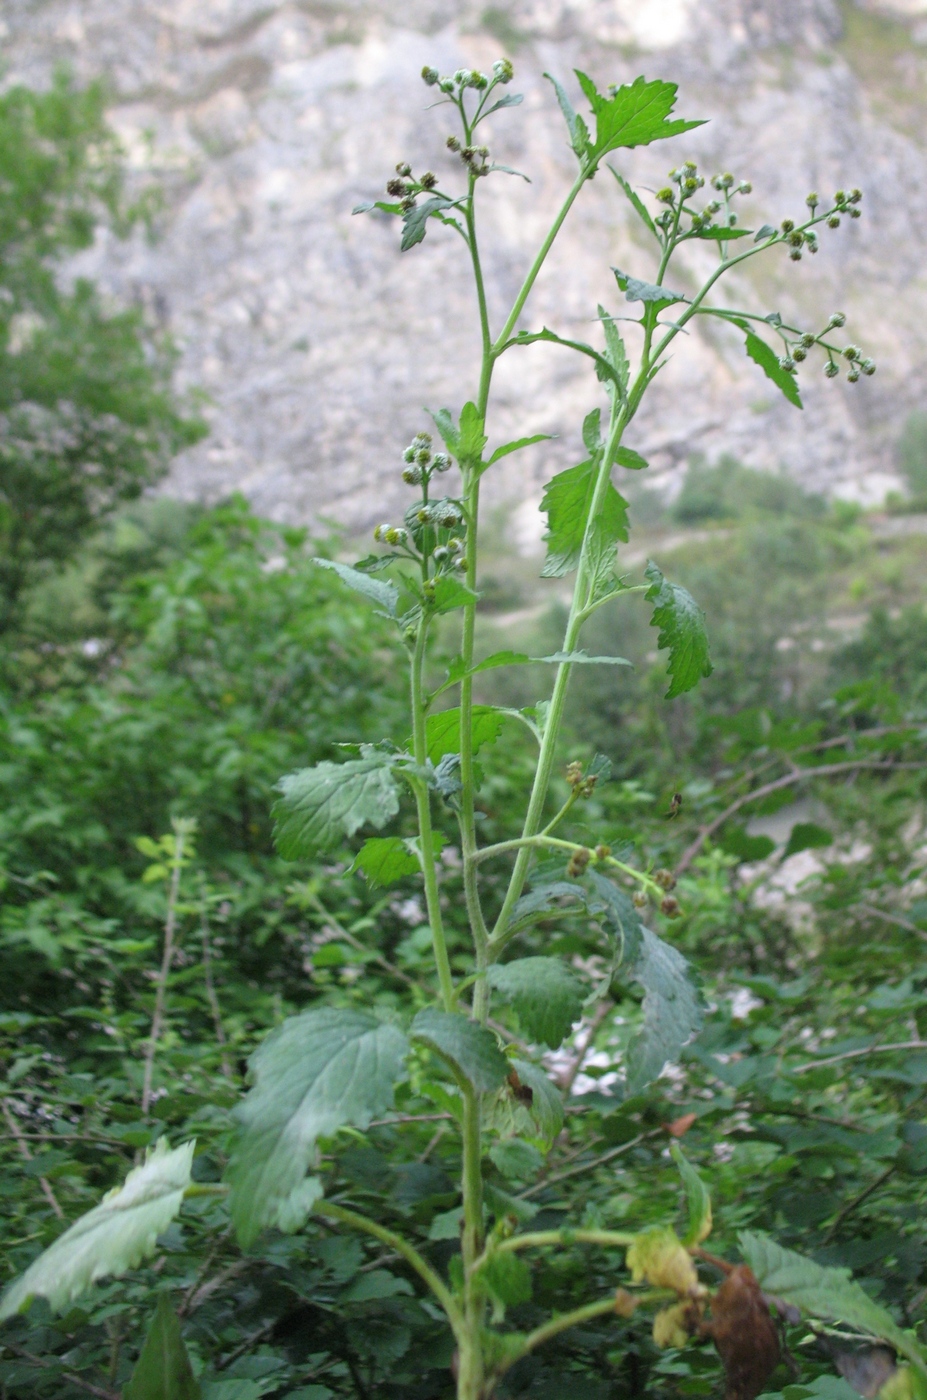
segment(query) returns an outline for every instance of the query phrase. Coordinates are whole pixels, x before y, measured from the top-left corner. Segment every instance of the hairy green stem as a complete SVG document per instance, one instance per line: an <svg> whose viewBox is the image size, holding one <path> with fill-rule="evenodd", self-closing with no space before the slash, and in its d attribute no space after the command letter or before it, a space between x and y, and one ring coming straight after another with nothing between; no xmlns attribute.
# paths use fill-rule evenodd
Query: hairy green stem
<svg viewBox="0 0 927 1400"><path fill-rule="evenodd" d="M493 1253L513 1253L528 1248L537 1248L553 1246L564 1248L573 1243L589 1244L609 1248L627 1248L633 1244L636 1238L634 1233L591 1228L585 1229L565 1229L530 1232L513 1236L494 1245Z"/></svg>
<svg viewBox="0 0 927 1400"><path fill-rule="evenodd" d="M442 1000L446 1011L454 1010L455 994L440 906L440 900L431 816L430 794L423 782L416 780L414 786L420 835L422 864L426 903ZM419 625L411 662L411 700L414 756L417 765L424 766L427 760L426 727L426 710L423 683L423 665L428 632L428 620L423 617Z"/></svg>

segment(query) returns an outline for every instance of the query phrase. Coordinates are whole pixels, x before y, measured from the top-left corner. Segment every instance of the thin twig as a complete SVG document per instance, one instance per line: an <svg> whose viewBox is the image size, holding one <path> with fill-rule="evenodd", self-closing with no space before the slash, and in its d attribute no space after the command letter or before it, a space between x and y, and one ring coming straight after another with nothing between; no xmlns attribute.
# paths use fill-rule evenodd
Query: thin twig
<svg viewBox="0 0 927 1400"><path fill-rule="evenodd" d="M216 1037L221 1048L221 1069L225 1079L233 1080L233 1070L227 1054L227 1039L222 1021L221 1010L213 978L208 916L204 899L201 908L201 931L203 954L204 982L213 1020Z"/></svg>
<svg viewBox="0 0 927 1400"><path fill-rule="evenodd" d="M95 1385L85 1380L79 1375L70 1371L61 1371L62 1378L100 1400L121 1400L118 1393ZM13 1343L7 1341L0 1344L0 1349L4 1349L44 1369L55 1369L55 1363L46 1359L39 1357Z"/></svg>
<svg viewBox="0 0 927 1400"><path fill-rule="evenodd" d="M617 1158L645 1140L658 1136L664 1131L661 1127L641 1134L591 1162L585 1163L556 1174L520 1193L517 1199L525 1199L562 1181L596 1169Z"/></svg>
<svg viewBox="0 0 927 1400"><path fill-rule="evenodd" d="M581 1047L577 1052L570 1066L559 1079L559 1086L565 1098L569 1096L598 1028L606 1017L612 1005L611 1001L606 999L597 1007L588 1027L588 1031Z"/></svg>
<svg viewBox="0 0 927 1400"><path fill-rule="evenodd" d="M863 1048L845 1052L832 1056L819 1059L791 1068L791 1074L802 1074L812 1069L824 1067L843 1061L867 1056L871 1054L910 1050L927 1049L927 1040L915 1040L906 1042L886 1044L878 1044Z"/></svg>
<svg viewBox="0 0 927 1400"><path fill-rule="evenodd" d="M278 1319L275 1318L249 1337L228 1355L214 1364L214 1369L221 1372L272 1334L277 1325Z"/></svg>
<svg viewBox="0 0 927 1400"><path fill-rule="evenodd" d="M822 1244L825 1246L831 1243L845 1219L850 1215L883 1184L889 1179L896 1169L895 1164L892 1163L851 1201L841 1208L824 1237Z"/></svg>
<svg viewBox="0 0 927 1400"><path fill-rule="evenodd" d="M676 877L684 873L707 841L734 815L744 806L801 781L832 776L861 769L896 770L921 769L926 765L915 763L896 763L890 760L858 760L851 762L822 765L803 769L798 772L785 775L738 798L700 832L683 854L676 866Z"/></svg>
<svg viewBox="0 0 927 1400"><path fill-rule="evenodd" d="M2 1102L3 1114L12 1136L16 1140L21 1156L27 1161L33 1161L33 1155L28 1145L16 1119L11 1110L8 1102L5 1098ZM54 1213L60 1219L64 1219L64 1213L47 1178L43 1175L38 1178L41 1189Z"/></svg>
<svg viewBox="0 0 927 1400"><path fill-rule="evenodd" d="M149 1037L146 1045L141 1109L143 1116L147 1116L151 1099L154 1057L163 1022L167 983L174 955L174 942L176 927L176 910L179 893L184 844L187 828L179 822L174 822L175 841L171 879L169 890L162 961L158 976L155 1004Z"/></svg>
<svg viewBox="0 0 927 1400"><path fill-rule="evenodd" d="M369 948L347 930L344 926L326 907L316 895L312 895L309 901L337 932L338 936L357 950L366 954L370 952ZM393 976L402 981L411 988L419 985L415 980L377 951L372 960Z"/></svg>
<svg viewBox="0 0 927 1400"><path fill-rule="evenodd" d="M907 931L915 934L923 940L927 941L927 933L911 921L899 915L890 913L870 904L862 902L855 907L873 916L895 925Z"/></svg>

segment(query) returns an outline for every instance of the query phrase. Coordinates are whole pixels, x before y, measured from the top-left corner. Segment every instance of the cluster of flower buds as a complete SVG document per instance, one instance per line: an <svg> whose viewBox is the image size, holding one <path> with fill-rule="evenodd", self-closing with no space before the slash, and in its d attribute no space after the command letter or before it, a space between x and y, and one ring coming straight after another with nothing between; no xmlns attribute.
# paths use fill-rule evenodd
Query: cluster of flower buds
<svg viewBox="0 0 927 1400"><path fill-rule="evenodd" d="M792 219L786 218L780 223L782 239L790 249L790 259L797 262L801 260L804 247L812 254L817 253L819 246L816 233L813 229L798 229Z"/></svg>
<svg viewBox="0 0 927 1400"><path fill-rule="evenodd" d="M794 261L800 261L805 248L812 253L817 253L819 244L814 230L797 228L794 219L784 219L781 225L782 240L790 247L790 258ZM840 227L841 215L845 214L854 219L861 217L860 203L862 199L862 190L854 189L848 193L842 190L836 191L833 200L833 212L826 218L827 228L834 229ZM821 202L817 191L810 191L805 201L813 219Z"/></svg>
<svg viewBox="0 0 927 1400"><path fill-rule="evenodd" d="M597 783L597 774L591 774L584 777L582 763L573 761L567 765L565 774L568 784L578 797L587 797L591 795Z"/></svg>
<svg viewBox="0 0 927 1400"><path fill-rule="evenodd" d="M593 854L588 848L580 847L572 853L567 868L567 875L573 878L578 878L584 874Z"/></svg>
<svg viewBox="0 0 927 1400"><path fill-rule="evenodd" d="M849 362L847 377L849 382L856 383L862 375L870 377L877 371L874 359L864 357L860 347L850 345L838 350L824 338L833 330L842 328L846 322L846 315L840 311L831 315L824 330L817 335L810 332L802 333L797 340L788 344L786 354L779 358L779 367L789 373L797 372L798 365L805 361L809 350L818 343L829 353L824 368L825 377L832 379L839 375L840 367L835 356L839 356Z"/></svg>
<svg viewBox="0 0 927 1400"><path fill-rule="evenodd" d="M437 177L432 171L427 171L418 178L412 176L411 167L405 162L399 162L396 167L396 175L390 178L386 185L386 192L400 201L400 208L406 213L415 207L416 197L419 193L430 191L437 186Z"/></svg>
<svg viewBox="0 0 927 1400"><path fill-rule="evenodd" d="M373 532L373 537L375 541L395 546L401 546L407 544L408 538L408 531L402 527L395 527L386 522L376 526Z"/></svg>
<svg viewBox="0 0 927 1400"><path fill-rule="evenodd" d="M459 502L450 498L442 498L433 502L423 501L415 504L406 512L405 521L412 533L417 546L433 560L436 573L453 571L466 572L467 566L464 540L458 532L464 524L464 513Z"/></svg>
<svg viewBox="0 0 927 1400"><path fill-rule="evenodd" d="M504 58L495 61L492 68L492 78L480 71L462 68L457 70L452 76L442 76L437 69L427 65L421 70L422 80L429 86L437 86L442 93L459 96L469 88L484 92L492 83L508 84L514 76L514 67L509 59Z"/></svg>
<svg viewBox="0 0 927 1400"><path fill-rule="evenodd" d="M670 207L654 221L662 228L668 229L674 221L676 214L694 194L706 184L705 176L699 175L696 162L689 160L668 173L671 184L656 192L658 201ZM732 194L749 194L753 186L747 181L737 181L731 172L713 175L710 181L711 187L721 194L728 207L728 220L731 226L737 222L737 216L729 211L729 201ZM697 230L709 227L714 217L722 208L722 202L713 198L701 212L686 210L691 214L693 230ZM672 188L678 185L678 192Z"/></svg>
<svg viewBox="0 0 927 1400"><path fill-rule="evenodd" d="M490 153L488 148L484 146L463 145L456 136L451 135L447 139L446 144L448 149L459 154L461 160L471 173L477 177L487 175L490 169L489 160Z"/></svg>
<svg viewBox="0 0 927 1400"><path fill-rule="evenodd" d="M425 431L416 435L403 453L404 468L402 472L403 481L410 485L417 485L428 481L434 472L443 473L450 469L452 464L449 456L445 452L431 453L432 436Z"/></svg>

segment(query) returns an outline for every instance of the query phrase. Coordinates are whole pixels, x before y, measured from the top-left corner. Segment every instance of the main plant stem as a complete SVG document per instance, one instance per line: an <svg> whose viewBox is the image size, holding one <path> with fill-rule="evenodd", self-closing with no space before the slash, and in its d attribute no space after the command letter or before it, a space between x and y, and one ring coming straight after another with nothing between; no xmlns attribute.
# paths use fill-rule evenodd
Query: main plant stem
<svg viewBox="0 0 927 1400"><path fill-rule="evenodd" d="M414 784L420 839L421 858L427 910L441 995L445 1010L449 1012L454 1009L455 995L441 911L431 815L430 794L424 782L417 779ZM428 631L428 619L424 615L419 624L411 661L411 702L413 733L413 750L416 764L423 768L427 762L426 715L423 680L423 670Z"/></svg>
<svg viewBox="0 0 927 1400"><path fill-rule="evenodd" d="M185 833L178 823L175 827L175 844L172 870L168 896L162 962L158 975L154 1010L145 1054L141 1108L142 1116L147 1116L150 1105L152 1090L154 1058L163 1022L168 980L173 960L176 925L176 915L185 843Z"/></svg>

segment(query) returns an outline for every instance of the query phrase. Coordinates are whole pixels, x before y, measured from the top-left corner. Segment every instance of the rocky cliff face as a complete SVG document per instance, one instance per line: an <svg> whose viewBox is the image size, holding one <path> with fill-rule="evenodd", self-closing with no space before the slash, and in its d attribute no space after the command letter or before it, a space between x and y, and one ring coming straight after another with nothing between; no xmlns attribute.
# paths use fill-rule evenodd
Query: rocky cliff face
<svg viewBox="0 0 927 1400"><path fill-rule="evenodd" d="M452 232L432 225L424 245L401 256L393 222L349 214L357 201L377 197L398 158L458 178L443 141L451 126L417 76L423 64L488 67L503 51L513 56L525 105L492 118L489 139L496 159L527 173L533 183L496 175L480 189L491 313L500 319L575 168L545 69L568 81L573 66L585 67L603 85L645 73L680 82L679 113L712 120L680 141L622 154L631 183L657 188L670 165L687 156L753 181L749 215L776 221L801 212L808 189L865 188L864 218L823 238L820 256L793 265L779 252L737 289L760 311L778 310L814 328L835 308L848 312L848 332L880 361L878 377L854 386L825 380L818 365L802 380L806 409L800 414L745 360L740 337L700 329L678 347L629 438L669 487L690 454L732 452L750 464L786 468L815 488L877 500L894 484L892 447L903 418L923 397L926 293L927 163L921 131L927 103L927 0L880 4L831 0L521 0L488 9L460 0L99 0L6 0L1 23L7 82L41 83L62 59L82 78L105 74L113 87L112 117L136 166L164 182L166 204L155 243L102 241L81 264L116 295L140 302L182 347L181 379L210 395L211 437L176 463L173 489L210 498L241 488L262 512L284 519L335 519L357 528L397 508L400 449L425 422L422 405L457 407L474 393L478 346L463 247ZM595 378L559 348L541 346L511 352L499 365L490 441L525 432L558 433L556 441L509 459L491 488L533 516L543 480L577 451L581 415L598 401ZM586 339L599 301L619 311L611 263L649 277L653 262L610 175L587 189L580 214L561 236L522 323ZM698 255L678 275L695 275Z"/></svg>

